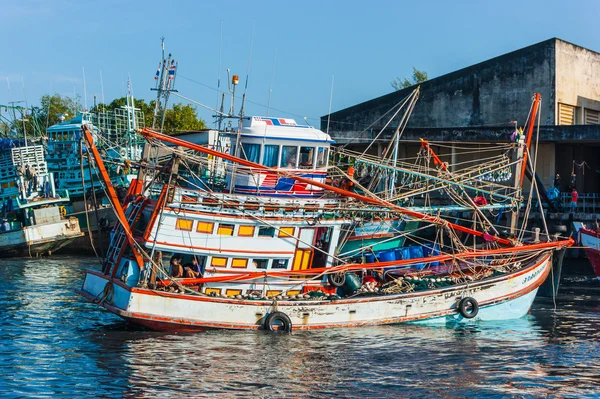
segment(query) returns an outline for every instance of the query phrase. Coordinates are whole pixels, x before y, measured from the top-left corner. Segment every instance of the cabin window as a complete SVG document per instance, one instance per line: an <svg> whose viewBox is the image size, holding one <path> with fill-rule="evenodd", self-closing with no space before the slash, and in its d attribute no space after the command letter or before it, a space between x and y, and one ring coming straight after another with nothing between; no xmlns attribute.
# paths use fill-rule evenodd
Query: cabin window
<svg viewBox="0 0 600 399"><path fill-rule="evenodd" d="M274 297L282 294L282 291L280 290L268 290L266 294L267 297Z"/></svg>
<svg viewBox="0 0 600 399"><path fill-rule="evenodd" d="M254 268L259 269L267 269L268 265L268 259L253 259L253 264Z"/></svg>
<svg viewBox="0 0 600 399"><path fill-rule="evenodd" d="M303 169L309 169L313 167L314 155L314 148L312 147L300 147L300 162L299 167Z"/></svg>
<svg viewBox="0 0 600 399"><path fill-rule="evenodd" d="M234 268L246 268L248 263L248 259L246 258L233 258L232 261L231 267Z"/></svg>
<svg viewBox="0 0 600 399"><path fill-rule="evenodd" d="M232 224L220 224L216 233L220 235L233 236L234 227L236 227Z"/></svg>
<svg viewBox="0 0 600 399"><path fill-rule="evenodd" d="M267 226L259 226L258 236L261 237L273 237L275 232L275 230L273 227Z"/></svg>
<svg viewBox="0 0 600 399"><path fill-rule="evenodd" d="M273 262L271 269L287 269L289 260L287 259L274 259Z"/></svg>
<svg viewBox="0 0 600 399"><path fill-rule="evenodd" d="M260 161L260 144L255 144L243 143L242 146L242 154L240 154L240 157L244 159L255 163L259 163Z"/></svg>
<svg viewBox="0 0 600 399"><path fill-rule="evenodd" d="M262 164L268 167L277 167L279 160L279 145L265 145L264 147L263 160Z"/></svg>
<svg viewBox="0 0 600 399"><path fill-rule="evenodd" d="M297 158L297 150L298 150L296 146L282 146L281 168L296 168Z"/></svg>
<svg viewBox="0 0 600 399"><path fill-rule="evenodd" d="M176 223L176 229L179 230L188 231L192 231L193 221L191 219L177 218Z"/></svg>
<svg viewBox="0 0 600 399"><path fill-rule="evenodd" d="M317 157L317 168L323 168L327 166L328 156L328 149L326 148L320 147L318 148Z"/></svg>
<svg viewBox="0 0 600 399"><path fill-rule="evenodd" d="M217 288L206 288L205 290L205 294L211 296L220 296L221 292L221 289Z"/></svg>
<svg viewBox="0 0 600 399"><path fill-rule="evenodd" d="M233 297L239 295L241 295L242 291L243 290L237 289L227 289L226 292L226 296L229 297Z"/></svg>
<svg viewBox="0 0 600 399"><path fill-rule="evenodd" d="M294 236L295 228L293 227L284 227L280 228L278 233L278 237L292 237Z"/></svg>
<svg viewBox="0 0 600 399"><path fill-rule="evenodd" d="M211 266L216 267L226 267L227 265L228 258L222 257L213 257L211 262Z"/></svg>
<svg viewBox="0 0 600 399"><path fill-rule="evenodd" d="M248 236L250 237L254 235L255 227L253 226L248 226L240 225L238 231L238 236Z"/></svg>
<svg viewBox="0 0 600 399"><path fill-rule="evenodd" d="M214 223L210 222L203 222L199 221L197 226L197 230L195 230L199 233L212 234L214 227Z"/></svg>

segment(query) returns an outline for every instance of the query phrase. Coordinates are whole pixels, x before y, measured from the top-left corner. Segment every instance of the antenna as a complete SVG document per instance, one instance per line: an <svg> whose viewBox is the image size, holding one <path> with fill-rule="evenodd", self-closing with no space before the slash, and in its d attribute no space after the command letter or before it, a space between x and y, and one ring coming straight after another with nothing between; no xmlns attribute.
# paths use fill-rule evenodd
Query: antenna
<svg viewBox="0 0 600 399"><path fill-rule="evenodd" d="M84 102L84 111L87 111L87 95L86 84L85 71L84 67L82 67L83 81Z"/></svg>
<svg viewBox="0 0 600 399"><path fill-rule="evenodd" d="M245 100L247 92L249 76L252 56L253 42L255 28L255 24L256 20L254 18L253 20L253 25L250 44L250 48L248 61L248 65L246 78L244 92L242 98L242 104L240 110L239 116L242 117L244 116L244 110ZM241 128L242 121L241 118L239 122Z"/></svg>
<svg viewBox="0 0 600 399"><path fill-rule="evenodd" d="M171 92L178 92L174 88L174 86L178 65L173 58L171 54L169 54L167 59L164 58L164 41L165 37L161 37L161 51L162 57L161 61L162 67L159 65L160 72L157 71L160 77L158 78L156 88L150 90L157 91L157 99L153 117L152 128L156 129L158 117L160 117L161 121L160 131L162 132L164 125L165 117L168 104L168 100Z"/></svg>
<svg viewBox="0 0 600 399"><path fill-rule="evenodd" d="M103 106L103 111L105 111L105 101L104 94L103 79L102 70L100 70L100 74L101 92L101 99Z"/></svg>
<svg viewBox="0 0 600 399"><path fill-rule="evenodd" d="M220 23L219 40L219 46L218 69L218 75L217 88L216 105L215 109L219 107L219 98L220 90L221 76L222 48L222 28L223 22L221 19ZM222 119L222 115L219 115L217 121L218 130L220 131L220 128Z"/></svg>
<svg viewBox="0 0 600 399"><path fill-rule="evenodd" d="M328 115L326 131L326 134L328 134L329 130L330 120L331 112L332 100L333 96L334 82L335 74L332 74L332 80L330 94L329 108Z"/></svg>
<svg viewBox="0 0 600 399"><path fill-rule="evenodd" d="M266 116L269 116L270 106L271 97L274 78L275 66L277 51L277 49L275 49L275 54L274 52L272 71L272 76L270 84L268 100L267 107L267 112Z"/></svg>

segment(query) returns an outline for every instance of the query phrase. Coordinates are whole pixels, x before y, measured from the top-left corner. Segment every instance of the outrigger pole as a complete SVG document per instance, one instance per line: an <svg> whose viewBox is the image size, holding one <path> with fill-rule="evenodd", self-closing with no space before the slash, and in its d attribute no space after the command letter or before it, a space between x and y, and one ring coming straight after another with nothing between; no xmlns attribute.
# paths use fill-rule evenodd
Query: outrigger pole
<svg viewBox="0 0 600 399"><path fill-rule="evenodd" d="M427 221L438 224L442 224L439 218L431 216L402 207L381 199L373 198L336 187L314 180L302 177L263 165L249 161L227 154L217 151L170 136L159 133L148 128L144 128L139 133L146 138L151 138L166 142L227 160L256 169L268 171L279 174L297 181L305 183L371 204L380 205L390 208L398 212L418 219ZM498 243L506 245L514 245L511 241L479 231L458 225L444 220L444 224L458 231L481 237L485 234Z"/></svg>
<svg viewBox="0 0 600 399"><path fill-rule="evenodd" d="M111 183L109 175L105 167L101 157L95 145L91 131L88 125L84 124L82 127L83 136L90 150L97 165L101 177L107 188L108 193L108 198L123 228L127 242L131 249L137 263L140 267L145 264L142 256L138 250L137 250L131 229L127 222L127 218L112 184Z"/></svg>

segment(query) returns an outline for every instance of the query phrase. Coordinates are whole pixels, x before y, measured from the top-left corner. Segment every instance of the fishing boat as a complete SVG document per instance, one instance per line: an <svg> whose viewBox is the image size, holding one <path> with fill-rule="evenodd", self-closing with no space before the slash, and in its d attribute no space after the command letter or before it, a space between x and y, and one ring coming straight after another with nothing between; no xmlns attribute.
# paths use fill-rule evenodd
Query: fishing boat
<svg viewBox="0 0 600 399"><path fill-rule="evenodd" d="M596 276L600 279L600 230L597 225L596 229L591 229L586 227L582 224L578 230L580 244L584 247L584 250L592 266L594 272Z"/></svg>
<svg viewBox="0 0 600 399"><path fill-rule="evenodd" d="M89 129L84 126L84 137L108 190L119 220L112 233L113 238L102 271L88 270L78 294L131 322L156 330L254 329L281 330L345 327L406 322L426 322L439 323L517 318L527 314L538 289L551 271L553 252L572 245L573 241L545 235L526 238L524 228L505 238L474 209L479 219L469 227L446 220L439 211L421 211L402 206L393 200L302 175L307 172L295 167L282 167L280 155L276 164L266 165L264 148L257 149L258 156L252 159L246 151L241 157L145 129L140 133L148 139L147 153L171 154L165 164L146 165L131 186L124 207L119 203ZM346 232L357 235L356 225L363 226L362 233L374 234L363 223L372 221L378 216L414 244L398 248L401 256L380 253L368 261L365 252L341 251ZM193 185L188 177L211 164L218 158L226 165L230 186L221 193ZM257 195L264 175L291 180L304 190L309 187L320 194ZM461 184L442 164L436 164L437 174L427 173L426 178L439 179L439 190L451 188L455 198ZM516 164L515 176L519 176L527 158L521 157ZM523 153L528 151L529 143L521 139L515 144ZM418 232L432 230L435 241L424 239ZM252 192L236 192L236 188L246 190L253 181ZM407 228L408 222L418 223L418 228ZM534 126L531 122L527 133L530 137ZM243 174L248 180L237 179L236 174ZM313 150L312 159L315 165L317 150ZM247 123L262 122L252 117ZM274 194L272 184L266 190ZM283 141L278 151L283 154Z"/></svg>
<svg viewBox="0 0 600 399"><path fill-rule="evenodd" d="M51 254L82 235L77 218L66 217L64 205L68 203L70 199L67 191L55 188L53 174L48 172L43 146L28 144L26 140L2 139L0 154L0 200L2 204L2 219L0 223L0 256L35 256Z"/></svg>

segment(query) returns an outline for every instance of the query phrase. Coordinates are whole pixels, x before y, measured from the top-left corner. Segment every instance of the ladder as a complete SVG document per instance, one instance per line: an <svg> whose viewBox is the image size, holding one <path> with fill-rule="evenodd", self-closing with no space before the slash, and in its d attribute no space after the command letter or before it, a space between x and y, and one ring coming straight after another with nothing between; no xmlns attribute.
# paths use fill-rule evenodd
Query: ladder
<svg viewBox="0 0 600 399"><path fill-rule="evenodd" d="M106 257L105 270L108 275L112 269L112 276L116 273L116 268L112 268L117 265L124 253L127 246L127 239L125 231L121 223L117 221L113 231L111 242ZM146 198L140 196L128 206L125 214L127 223L132 230L139 220L142 214L142 211L147 202Z"/></svg>

